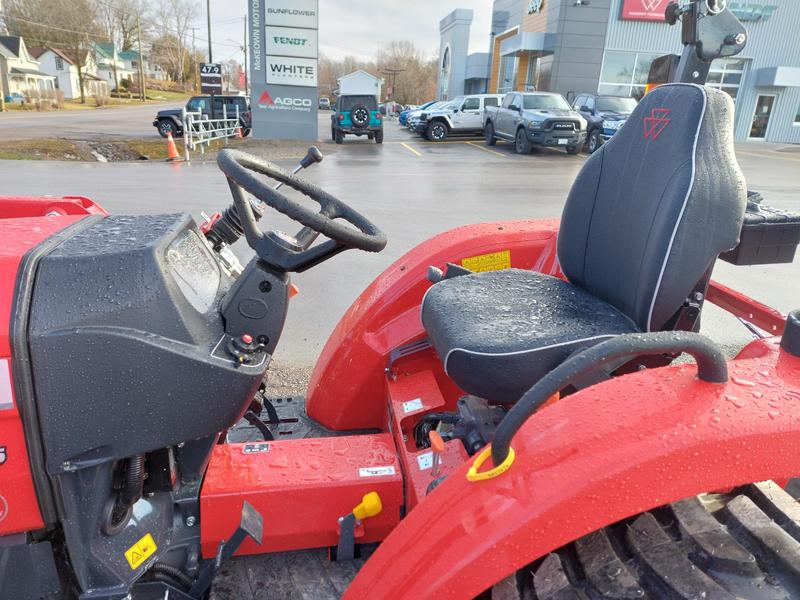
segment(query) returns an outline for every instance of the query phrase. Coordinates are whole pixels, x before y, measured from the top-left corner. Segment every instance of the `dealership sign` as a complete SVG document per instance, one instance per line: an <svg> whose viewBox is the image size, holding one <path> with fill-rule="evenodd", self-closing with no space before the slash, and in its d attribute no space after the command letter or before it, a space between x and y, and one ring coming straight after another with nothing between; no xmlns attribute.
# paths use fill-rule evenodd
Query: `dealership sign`
<svg viewBox="0 0 800 600"><path fill-rule="evenodd" d="M665 21L665 10L669 0L622 0L622 6L621 19L630 20L661 21Z"/></svg>
<svg viewBox="0 0 800 600"><path fill-rule="evenodd" d="M256 138L318 140L317 108L318 98L318 0L248 0L250 21L251 75L251 104L253 112L253 134Z"/></svg>
<svg viewBox="0 0 800 600"><path fill-rule="evenodd" d="M313 58L317 57L318 40L317 31L309 29L268 26L265 28L266 48L266 54L272 56L285 56Z"/></svg>
<svg viewBox="0 0 800 600"><path fill-rule="evenodd" d="M527 10L528 14L539 13L543 8L544 0L529 0L529 2Z"/></svg>
<svg viewBox="0 0 800 600"><path fill-rule="evenodd" d="M318 29L318 5L317 0L268 0L266 8L265 21L265 25L275 25L285 27L299 27L313 29Z"/></svg>

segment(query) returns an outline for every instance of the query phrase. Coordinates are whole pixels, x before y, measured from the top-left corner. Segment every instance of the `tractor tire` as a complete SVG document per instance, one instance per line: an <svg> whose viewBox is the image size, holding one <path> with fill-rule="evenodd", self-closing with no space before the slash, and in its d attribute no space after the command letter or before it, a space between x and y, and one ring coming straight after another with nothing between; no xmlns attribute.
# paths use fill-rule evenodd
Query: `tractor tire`
<svg viewBox="0 0 800 600"><path fill-rule="evenodd" d="M599 129L593 129L590 133L588 138L587 145L587 151L590 155L600 148L602 142Z"/></svg>
<svg viewBox="0 0 800 600"><path fill-rule="evenodd" d="M340 129L336 129L334 133L334 140L336 144L342 144L344 140L345 135Z"/></svg>
<svg viewBox="0 0 800 600"><path fill-rule="evenodd" d="M524 128L520 127L517 131L515 138L515 142L514 147L517 154L529 154L531 151L531 145L528 139L527 134Z"/></svg>
<svg viewBox="0 0 800 600"><path fill-rule="evenodd" d="M434 121L430 124L429 124L425 133L425 137L432 142L442 142L446 140L448 133L448 128L446 124L440 121Z"/></svg>
<svg viewBox="0 0 800 600"><path fill-rule="evenodd" d="M632 599L709 600L787 600L800 597L800 504L773 481L746 485L729 494L705 494L645 512L585 536L541 558L516 573L516 591L508 596L508 579L495 585L492 592L504 583L504 597L544 600Z"/></svg>
<svg viewBox="0 0 800 600"><path fill-rule="evenodd" d="M374 139L377 144L381 144L383 143L384 135L383 129L381 129L376 131L374 135Z"/></svg>
<svg viewBox="0 0 800 600"><path fill-rule="evenodd" d="M485 131L485 144L488 146L495 146L497 141L495 135L494 128L493 124L490 122L486 124Z"/></svg>
<svg viewBox="0 0 800 600"><path fill-rule="evenodd" d="M350 562L330 562L325 549L318 549L238 557L223 563L221 573L215 578L208 600L264 600L268 598L302 600L338 600L364 563L367 552L362 547L362 557Z"/></svg>

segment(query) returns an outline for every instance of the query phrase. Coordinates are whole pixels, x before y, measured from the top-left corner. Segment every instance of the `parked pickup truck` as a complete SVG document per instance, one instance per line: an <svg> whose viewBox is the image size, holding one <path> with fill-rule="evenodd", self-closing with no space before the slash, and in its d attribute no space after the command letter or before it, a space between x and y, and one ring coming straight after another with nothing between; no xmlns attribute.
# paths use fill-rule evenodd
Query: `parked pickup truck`
<svg viewBox="0 0 800 600"><path fill-rule="evenodd" d="M494 146L498 138L514 142L516 153L528 154L533 146L551 146L564 147L569 154L578 154L585 141L587 123L580 113L573 110L561 94L541 92L510 92L505 97L500 107L486 107L484 111L484 129L486 145Z"/></svg>
<svg viewBox="0 0 800 600"><path fill-rule="evenodd" d="M446 105L436 110L427 110L421 113L419 122L415 127L416 131L432 142L442 142L451 134L480 134L483 126L483 110L489 106L497 107L502 100L502 94L476 94L456 97Z"/></svg>

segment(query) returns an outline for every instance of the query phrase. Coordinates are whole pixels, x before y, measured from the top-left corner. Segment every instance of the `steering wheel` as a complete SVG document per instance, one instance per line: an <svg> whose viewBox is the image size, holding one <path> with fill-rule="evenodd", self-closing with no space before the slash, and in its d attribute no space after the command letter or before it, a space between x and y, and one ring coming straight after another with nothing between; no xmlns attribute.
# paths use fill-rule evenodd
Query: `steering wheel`
<svg viewBox="0 0 800 600"><path fill-rule="evenodd" d="M217 161L220 168L227 177L239 218L248 243L262 260L284 271L303 271L346 249L358 249L370 252L380 252L386 245L387 239L384 233L359 212L320 188L296 177L277 165L241 151L225 149L219 153ZM244 195L245 190L263 203L303 225L304 229L294 237L276 232L265 234L257 227L253 207ZM319 204L320 210L316 212L272 187L256 175L264 175L300 192ZM310 248L319 233L329 240Z"/></svg>

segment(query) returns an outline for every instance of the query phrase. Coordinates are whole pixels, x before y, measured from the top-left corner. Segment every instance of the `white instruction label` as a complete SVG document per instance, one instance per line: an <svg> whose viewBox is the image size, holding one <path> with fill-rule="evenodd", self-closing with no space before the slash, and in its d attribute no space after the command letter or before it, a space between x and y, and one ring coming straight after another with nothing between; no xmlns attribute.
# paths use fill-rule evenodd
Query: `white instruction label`
<svg viewBox="0 0 800 600"><path fill-rule="evenodd" d="M408 413L420 410L423 408L422 398L417 398L412 400L404 402L403 405L404 412L407 414Z"/></svg>
<svg viewBox="0 0 800 600"><path fill-rule="evenodd" d="M359 468L359 476L362 477L389 476L395 475L395 466L376 466L374 467L367 467Z"/></svg>
<svg viewBox="0 0 800 600"><path fill-rule="evenodd" d="M432 468L433 464L433 452L426 452L428 453L421 454L417 456L418 467L421 471L426 470Z"/></svg>

